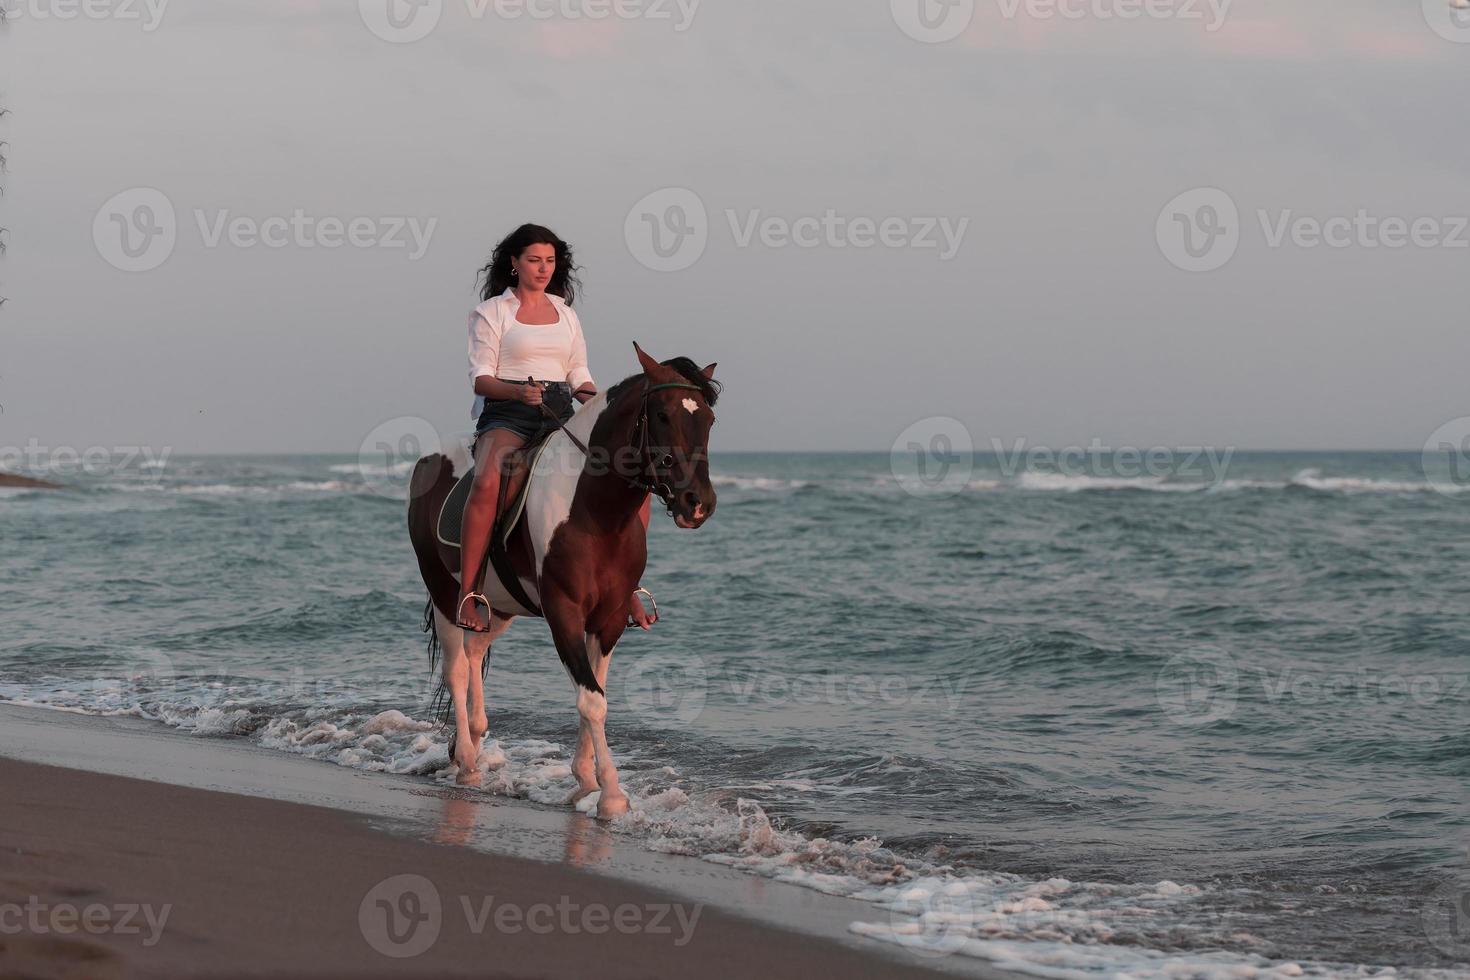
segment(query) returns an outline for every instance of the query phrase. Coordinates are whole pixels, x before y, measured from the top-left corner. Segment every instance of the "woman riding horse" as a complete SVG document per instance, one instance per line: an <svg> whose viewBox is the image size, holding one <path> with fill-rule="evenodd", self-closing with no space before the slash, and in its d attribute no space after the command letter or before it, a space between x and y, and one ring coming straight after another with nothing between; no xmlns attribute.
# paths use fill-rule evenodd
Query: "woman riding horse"
<svg viewBox="0 0 1470 980"><path fill-rule="evenodd" d="M541 428L548 413L564 422L573 415L572 398L584 403L598 394L588 369L585 341L578 316L572 308L578 283L570 246L546 227L525 223L500 242L482 273L485 282L481 304L470 314L468 354L475 399L471 414L478 419L475 435L476 478L464 510L459 601L456 611L456 625L472 632L489 632L491 611L489 600L476 590L497 509L505 458ZM647 630L658 617L648 613L635 593L631 613L636 625ZM645 499L639 516L646 530L649 520L649 501Z"/></svg>

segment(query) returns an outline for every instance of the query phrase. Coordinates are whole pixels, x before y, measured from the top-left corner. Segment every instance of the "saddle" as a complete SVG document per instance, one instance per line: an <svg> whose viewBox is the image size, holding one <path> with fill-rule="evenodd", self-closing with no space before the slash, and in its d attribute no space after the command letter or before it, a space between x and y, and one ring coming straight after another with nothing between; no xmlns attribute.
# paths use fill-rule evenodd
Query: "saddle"
<svg viewBox="0 0 1470 980"><path fill-rule="evenodd" d="M546 445L546 441L553 429L545 426L532 442L507 454L491 540L503 546L523 513L530 482L529 477ZM478 467L478 463L457 481L444 501L436 522L436 531L439 541L447 547L458 549L462 546L464 508L473 486Z"/></svg>
<svg viewBox="0 0 1470 980"><path fill-rule="evenodd" d="M526 592L512 568L507 546L510 536L523 517L532 473L554 427L545 426L524 446L506 455L496 515L486 556L506 593L532 615L542 616L541 608ZM436 523L436 535L442 544L453 549L462 548L464 507L470 495L479 463L457 481L442 505Z"/></svg>

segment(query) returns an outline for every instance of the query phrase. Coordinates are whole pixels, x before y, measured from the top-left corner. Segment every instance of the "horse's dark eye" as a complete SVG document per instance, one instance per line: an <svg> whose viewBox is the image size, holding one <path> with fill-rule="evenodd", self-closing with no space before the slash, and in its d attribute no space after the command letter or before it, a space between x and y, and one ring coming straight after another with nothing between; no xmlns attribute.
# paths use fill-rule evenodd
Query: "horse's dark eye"
<svg viewBox="0 0 1470 980"><path fill-rule="evenodd" d="M666 411L660 410L657 414L660 421L665 423L669 422L669 416Z"/></svg>

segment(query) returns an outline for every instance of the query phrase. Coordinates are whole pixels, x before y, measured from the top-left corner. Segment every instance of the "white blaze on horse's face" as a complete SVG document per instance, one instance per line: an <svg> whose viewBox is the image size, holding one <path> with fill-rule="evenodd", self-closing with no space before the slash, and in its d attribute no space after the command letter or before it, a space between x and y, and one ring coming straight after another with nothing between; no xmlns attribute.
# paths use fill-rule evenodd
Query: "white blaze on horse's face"
<svg viewBox="0 0 1470 980"><path fill-rule="evenodd" d="M683 406L691 415L696 413L698 409L698 405L694 399L685 397L682 401Z"/></svg>

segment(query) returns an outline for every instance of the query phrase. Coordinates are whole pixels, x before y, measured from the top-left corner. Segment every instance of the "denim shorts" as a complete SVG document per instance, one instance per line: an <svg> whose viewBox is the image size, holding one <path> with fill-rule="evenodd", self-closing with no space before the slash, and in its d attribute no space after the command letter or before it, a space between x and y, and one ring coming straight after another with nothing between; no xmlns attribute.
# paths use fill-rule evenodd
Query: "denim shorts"
<svg viewBox="0 0 1470 980"><path fill-rule="evenodd" d="M529 405L514 399L498 400L487 398L475 430L476 439L485 432L494 429L509 429L525 440L531 439L544 425L551 424L540 406ZM552 382L544 385L542 403L564 423L573 415L573 402L570 384L566 382ZM513 384L523 384L526 382L506 382Z"/></svg>

